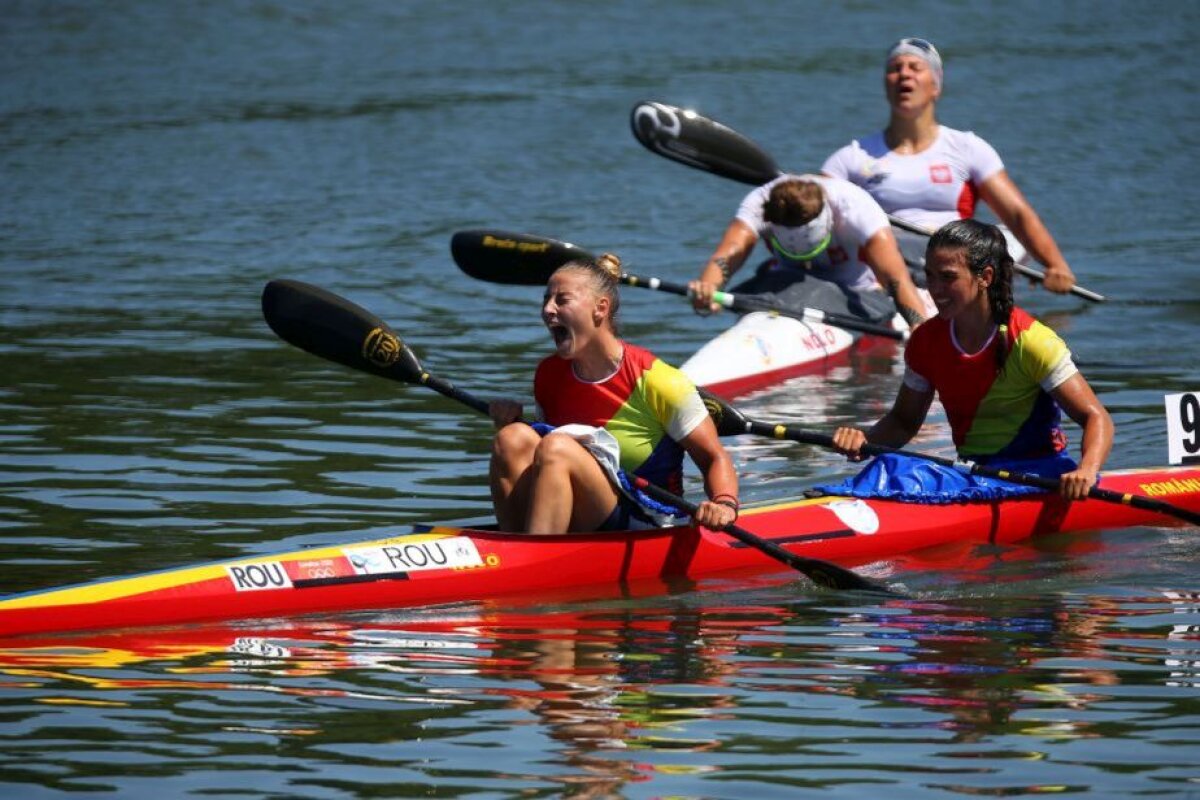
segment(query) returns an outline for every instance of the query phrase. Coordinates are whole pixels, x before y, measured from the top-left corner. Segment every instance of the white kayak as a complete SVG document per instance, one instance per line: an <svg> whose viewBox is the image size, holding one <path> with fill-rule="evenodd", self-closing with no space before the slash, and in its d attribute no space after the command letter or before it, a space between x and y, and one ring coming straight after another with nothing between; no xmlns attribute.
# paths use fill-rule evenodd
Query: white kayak
<svg viewBox="0 0 1200 800"><path fill-rule="evenodd" d="M855 348L895 345L891 340L870 336L863 336L825 323L782 316L770 312L756 311L744 315L732 326L705 344L680 367L694 384L724 397L735 397L765 388L800 375L817 373L847 362ZM932 301L924 289L919 289L928 316L937 313ZM909 326L896 314L891 325L898 330L906 330Z"/></svg>
<svg viewBox="0 0 1200 800"><path fill-rule="evenodd" d="M819 322L804 321L767 312L753 312L744 315L732 326L705 344L682 365L681 369L696 385L725 397L733 397L757 390L802 374L819 371L846 361L858 337L848 331Z"/></svg>

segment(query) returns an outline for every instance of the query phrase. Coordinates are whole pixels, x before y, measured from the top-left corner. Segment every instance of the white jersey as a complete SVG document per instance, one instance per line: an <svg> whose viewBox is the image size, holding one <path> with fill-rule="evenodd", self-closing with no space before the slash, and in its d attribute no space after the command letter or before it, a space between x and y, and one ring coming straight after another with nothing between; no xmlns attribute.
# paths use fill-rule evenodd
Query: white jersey
<svg viewBox="0 0 1200 800"><path fill-rule="evenodd" d="M830 281L850 290L859 291L880 288L871 268L863 259L862 248L873 235L889 226L887 215L866 191L845 180L824 176L806 175L784 175L751 191L741 202L736 218L751 228L773 253L780 266L803 268L818 279ZM763 207L773 187L780 182L799 178L819 184L832 213L833 223L832 239L828 248L810 262L794 264L773 249L768 238L772 225L764 220Z"/></svg>
<svg viewBox="0 0 1200 800"><path fill-rule="evenodd" d="M950 221L973 216L978 199L978 186L1005 168L994 147L973 133L939 126L938 137L930 147L917 154L899 154L889 149L882 131L854 141L832 154L821 168L824 173L850 181L868 191L886 212L904 220L935 230Z"/></svg>

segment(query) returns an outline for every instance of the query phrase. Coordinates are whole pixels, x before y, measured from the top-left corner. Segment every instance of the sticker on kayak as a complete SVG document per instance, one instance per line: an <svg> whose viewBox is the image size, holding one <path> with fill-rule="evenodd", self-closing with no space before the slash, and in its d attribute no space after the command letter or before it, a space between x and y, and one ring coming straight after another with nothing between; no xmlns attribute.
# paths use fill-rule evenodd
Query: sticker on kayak
<svg viewBox="0 0 1200 800"><path fill-rule="evenodd" d="M253 591L292 588L292 582L281 562L277 561L267 561L227 566L226 571L232 582L236 591Z"/></svg>
<svg viewBox="0 0 1200 800"><path fill-rule="evenodd" d="M879 529L880 523L877 515L873 508L860 499L835 501L823 506L835 514L849 529L862 534L875 534Z"/></svg>
<svg viewBox="0 0 1200 800"><path fill-rule="evenodd" d="M476 567L482 566L483 562L473 541L466 537L450 537L444 539L370 547L348 548L342 550L357 575L371 575L403 573L425 570Z"/></svg>
<svg viewBox="0 0 1200 800"><path fill-rule="evenodd" d="M357 574L345 558L330 558L308 559L291 562L269 561L249 563L226 567L226 571L236 591L256 591L294 588L297 582L302 584L307 581L325 580Z"/></svg>

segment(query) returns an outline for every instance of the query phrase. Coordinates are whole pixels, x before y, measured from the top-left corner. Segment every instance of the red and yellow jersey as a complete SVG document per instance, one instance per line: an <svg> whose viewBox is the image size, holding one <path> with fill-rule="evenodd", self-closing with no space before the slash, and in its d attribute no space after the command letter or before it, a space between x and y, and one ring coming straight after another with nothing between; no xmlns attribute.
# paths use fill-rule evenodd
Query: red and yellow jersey
<svg viewBox="0 0 1200 800"><path fill-rule="evenodd" d="M1007 458L1031 458L1052 455L1065 449L1066 441L1060 427L1060 411L1049 392L1077 372L1065 343L1055 332L1018 307L1012 310L1007 332L1009 350L1003 371L996 372L996 335L978 353L966 354L958 345L950 322L936 316L916 328L905 350L906 384L916 390L935 390L947 414L955 444L963 457L997 456Z"/></svg>
<svg viewBox="0 0 1200 800"><path fill-rule="evenodd" d="M628 473L640 476L675 493L682 493L682 449L678 443L708 416L694 384L681 372L642 348L625 343L621 364L613 375L599 382L585 382L575 375L570 361L553 354L539 364L534 377L534 394L546 422L554 426L576 423L604 428L616 438L620 448L620 466Z"/></svg>

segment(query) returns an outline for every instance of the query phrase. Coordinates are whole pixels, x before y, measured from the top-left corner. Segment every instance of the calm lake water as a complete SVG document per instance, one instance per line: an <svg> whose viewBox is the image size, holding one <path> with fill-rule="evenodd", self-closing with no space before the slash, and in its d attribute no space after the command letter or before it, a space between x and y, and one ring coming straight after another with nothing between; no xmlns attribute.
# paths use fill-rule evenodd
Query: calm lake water
<svg viewBox="0 0 1200 800"><path fill-rule="evenodd" d="M1111 298L1099 307L1021 287L1019 301L1062 332L1119 426L1112 468L1166 463L1163 394L1199 390L1200 152L1200 6L1192 4L896 3L538 2L146 2L4 2L0 30L0 586L6 593L221 558L383 535L411 522L485 516L489 424L432 393L341 370L281 344L262 323L258 295L269 278L299 278L343 294L388 320L433 371L483 396L529 397L529 374L548 344L537 318L538 290L473 283L454 268L447 246L454 231L475 226L527 231L621 253L632 270L683 281L698 271L746 188L666 161L643 150L629 134L628 111L645 98L696 108L756 139L788 169L815 169L834 148L883 124L882 51L902 34L931 37L947 61L941 121L985 135L1047 222L1083 284ZM868 566L871 574L904 583L918 599L877 603L817 591L794 573L679 587L664 593L502 603L48 640L41 649L0 646L0 792L6 796L495 797L1099 796L1200 798L1200 548L1193 529L1136 528L995 549L964 548ZM896 358L875 356L738 402L752 416L820 426L874 420L895 392ZM795 444L731 440L748 500L779 498L852 471L842 459ZM678 364L731 319L700 319L671 297L626 291L625 334ZM950 437L939 420L918 444L944 454Z"/></svg>

